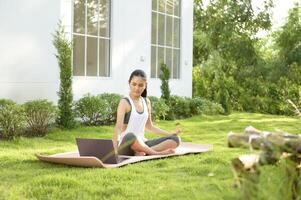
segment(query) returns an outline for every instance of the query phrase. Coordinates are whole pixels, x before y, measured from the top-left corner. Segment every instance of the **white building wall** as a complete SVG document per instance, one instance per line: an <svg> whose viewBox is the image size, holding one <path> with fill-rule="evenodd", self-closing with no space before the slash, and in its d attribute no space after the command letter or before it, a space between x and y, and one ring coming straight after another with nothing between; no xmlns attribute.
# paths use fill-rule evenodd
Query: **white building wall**
<svg viewBox="0 0 301 200"><path fill-rule="evenodd" d="M192 78L193 44L193 0L182 0L181 11L181 17L180 46L181 50L180 57L180 79L174 79L170 80L169 85L172 95L176 95L183 96L192 97ZM160 96L161 94L160 87L161 83L160 79L151 79L150 83L150 90L149 94L155 96ZM148 73L150 74L150 70ZM150 57L150 52L149 55Z"/></svg>
<svg viewBox="0 0 301 200"><path fill-rule="evenodd" d="M55 51L52 44L52 38L51 33L53 33L59 20L60 5L58 0L28 0L24 1L20 0L1 0L0 3L0 87L0 98L8 98L20 102L40 98L56 100L56 92L59 86L57 61L54 55Z"/></svg>
<svg viewBox="0 0 301 200"><path fill-rule="evenodd" d="M60 18L70 34L72 27L72 0L29 0L25 1L17 0L0 0L0 45L0 98L8 98L13 99L18 102L22 102L33 99L46 98L56 102L59 85L59 70L57 61L54 55L56 52L52 44L52 34L56 28ZM143 69L150 76L151 52L151 0L112 0L111 37L111 77L74 77L73 82L73 89L75 100L87 93L96 94L106 92L124 94L128 94L128 86L127 81L131 72L137 68ZM193 0L182 0L181 37L181 72L179 80L170 80L170 87L173 94L184 96L191 96L192 92L192 42L193 28L192 24L193 16ZM160 96L160 79L149 79L148 90L148 95Z"/></svg>
<svg viewBox="0 0 301 200"><path fill-rule="evenodd" d="M151 7L152 9L151 0L112 0L112 7L111 32L111 60L112 78L80 78L78 77L74 78L74 89L76 94L76 98L80 97L88 91L93 94L97 94L103 92L114 92L124 94L128 94L128 86L127 82L131 72L136 68L143 69L150 77L151 69ZM193 40L193 0L182 0L181 37L181 62L180 79L176 79L170 80L171 94L192 97L192 62ZM160 79L149 79L148 84L148 95L159 96L161 95L160 87L161 83Z"/></svg>

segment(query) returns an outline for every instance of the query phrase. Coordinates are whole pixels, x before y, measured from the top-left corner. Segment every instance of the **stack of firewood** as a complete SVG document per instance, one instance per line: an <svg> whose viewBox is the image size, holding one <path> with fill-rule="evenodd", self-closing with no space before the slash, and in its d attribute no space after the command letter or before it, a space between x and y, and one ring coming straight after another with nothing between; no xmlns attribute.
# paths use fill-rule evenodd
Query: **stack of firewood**
<svg viewBox="0 0 301 200"><path fill-rule="evenodd" d="M228 136L228 146L232 148L239 147L248 147L252 149L259 150L257 154L245 155L240 156L232 160L232 165L235 173L236 181L236 186L241 187L249 192L251 187L253 191L256 190L256 183L258 183L260 173L259 169L261 165L271 164L275 164L281 159L288 159L294 162L295 167L300 175L301 149L301 135L296 135L284 132L268 132L259 130L249 125L245 130L243 134L241 134L230 132ZM293 187L292 190L296 190Z"/></svg>
<svg viewBox="0 0 301 200"><path fill-rule="evenodd" d="M301 153L301 135L296 135L284 132L271 132L261 131L251 126L250 126L245 129L244 134L239 134L230 132L228 136L228 147L249 147L253 149L261 150L258 161L262 164L272 164L276 162L283 154L289 154L293 156L299 156Z"/></svg>

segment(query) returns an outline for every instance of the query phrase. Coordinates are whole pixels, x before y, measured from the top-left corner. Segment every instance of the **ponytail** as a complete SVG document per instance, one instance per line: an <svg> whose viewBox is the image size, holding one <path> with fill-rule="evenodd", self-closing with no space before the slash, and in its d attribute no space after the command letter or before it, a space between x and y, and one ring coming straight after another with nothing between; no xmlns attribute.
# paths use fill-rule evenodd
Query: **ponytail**
<svg viewBox="0 0 301 200"><path fill-rule="evenodd" d="M142 93L141 96L145 98L147 97L147 86Z"/></svg>

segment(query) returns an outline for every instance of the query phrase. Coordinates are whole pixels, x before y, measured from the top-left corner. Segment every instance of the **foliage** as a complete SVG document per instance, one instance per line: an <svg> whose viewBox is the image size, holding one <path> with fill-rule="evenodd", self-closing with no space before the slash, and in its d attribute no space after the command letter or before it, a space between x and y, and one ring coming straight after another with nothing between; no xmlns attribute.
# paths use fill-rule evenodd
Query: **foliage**
<svg viewBox="0 0 301 200"><path fill-rule="evenodd" d="M22 107L11 100L1 99L0 102L0 138L7 139L11 140L20 135L21 131L24 126L24 111Z"/></svg>
<svg viewBox="0 0 301 200"><path fill-rule="evenodd" d="M168 114L166 118L169 120L180 119L191 117L192 115L190 111L190 103L188 99L188 98L183 97L174 95L170 97L169 102L169 110Z"/></svg>
<svg viewBox="0 0 301 200"><path fill-rule="evenodd" d="M167 105L165 99L150 96L149 99L151 103L152 109L152 117L154 121L162 120L167 119L181 119L189 117L200 114L206 114L210 115L215 114L223 114L224 110L220 104L211 102L211 101L197 97L192 99L191 98L176 96L171 96L169 101L170 105ZM82 122L86 125L107 125L115 123L117 114L117 109L121 96L117 94L110 94L106 93L95 96L88 94L83 97L76 102L75 103L75 108L76 116L80 118Z"/></svg>
<svg viewBox="0 0 301 200"><path fill-rule="evenodd" d="M225 112L222 106L221 105L199 97L195 97L195 98L190 99L190 111L192 115L197 115L201 114L210 115L220 114L224 114Z"/></svg>
<svg viewBox="0 0 301 200"><path fill-rule="evenodd" d="M193 96L205 98L218 103L222 105L227 115L232 110L241 111L293 115L293 110L287 102L289 98L299 106L301 105L300 95L301 87L301 50L300 46L301 16L300 7L297 3L294 8L289 11L289 15L286 22L282 27L266 38L260 39L255 35L260 30L268 30L271 25L270 16L271 8L273 5L273 1L265 1L264 6L255 13L250 1L245 0L233 1L219 1L215 0L211 1L207 7L204 7L201 0L195 1L194 30L194 62L196 66L193 69Z"/></svg>
<svg viewBox="0 0 301 200"><path fill-rule="evenodd" d="M301 34L300 36L301 28L301 7L297 4L294 5L296 6L289 10L289 13L286 24L282 26L279 30L274 33L275 42L279 49L279 55L281 59L282 60L288 65L295 63L300 66L301 64Z"/></svg>
<svg viewBox="0 0 301 200"><path fill-rule="evenodd" d="M29 136L42 136L46 135L50 126L54 122L56 115L56 108L53 104L53 103L46 100L32 100L34 101L29 101L24 104L23 105L25 113L25 117L27 124L27 128L26 135Z"/></svg>
<svg viewBox="0 0 301 200"><path fill-rule="evenodd" d="M161 98L165 100L167 101L165 102L168 102L170 97L169 81L170 77L170 72L166 65L167 64L162 63L160 68L162 73L160 74L161 86L160 85L161 91Z"/></svg>
<svg viewBox="0 0 301 200"><path fill-rule="evenodd" d="M99 95L101 99L102 99L107 102L108 105L107 110L105 113L107 113L107 114L103 120L103 122L102 123L107 125L112 124L116 122L117 110L119 102L122 96L118 94L110 93L104 93Z"/></svg>
<svg viewBox="0 0 301 200"><path fill-rule="evenodd" d="M75 108L77 116L81 119L84 124L89 125L96 125L103 124L103 121L108 118L107 116L111 115L110 112L111 111L109 105L109 103L103 98L100 95L94 96L87 94L76 102L75 104Z"/></svg>
<svg viewBox="0 0 301 200"><path fill-rule="evenodd" d="M148 97L151 103L152 110L151 111L152 119L155 121L157 121L161 119L165 119L169 110L169 108L165 101L161 99L154 96L150 96Z"/></svg>
<svg viewBox="0 0 301 200"><path fill-rule="evenodd" d="M264 1L264 7L259 10L255 13L250 0L227 1L212 0L206 8L203 4L203 0L194 0L194 64L198 65L207 61L216 50L220 56L227 60L232 60L243 66L246 65L252 65L256 59L256 52L253 45L256 40L253 36L260 30L264 29L265 30L271 28L270 9L272 6L272 1Z"/></svg>
<svg viewBox="0 0 301 200"><path fill-rule="evenodd" d="M60 86L58 94L59 98L58 103L58 110L59 108L58 116L56 120L58 125L64 128L73 128L75 125L74 114L72 108L73 104L72 83L72 72L71 57L72 49L71 44L66 37L65 33L64 28L60 22L58 28L53 36L53 44L57 50L56 58L57 58L60 70Z"/></svg>
<svg viewBox="0 0 301 200"><path fill-rule="evenodd" d="M0 99L0 108L4 107L8 105L12 105L17 104L15 102L9 99Z"/></svg>

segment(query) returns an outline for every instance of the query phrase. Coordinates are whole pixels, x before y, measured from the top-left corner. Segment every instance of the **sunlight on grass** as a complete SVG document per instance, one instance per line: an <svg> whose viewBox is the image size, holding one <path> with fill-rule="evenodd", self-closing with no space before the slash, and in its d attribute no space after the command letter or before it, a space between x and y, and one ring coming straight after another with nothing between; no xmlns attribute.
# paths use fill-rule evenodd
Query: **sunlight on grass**
<svg viewBox="0 0 301 200"><path fill-rule="evenodd" d="M259 122L297 122L298 120L299 119L285 118L274 118L270 119L252 119L254 120L242 119L238 121L242 121L242 122L246 121L250 123Z"/></svg>

